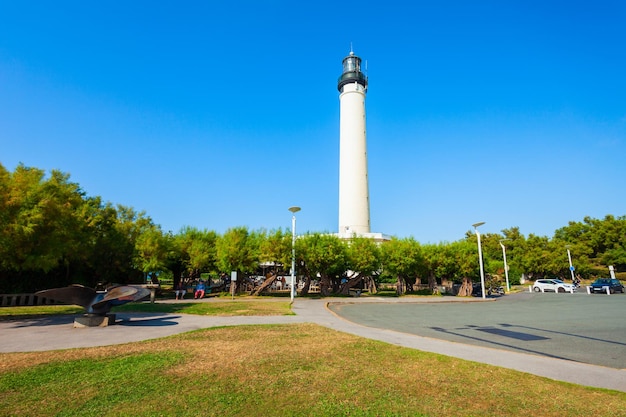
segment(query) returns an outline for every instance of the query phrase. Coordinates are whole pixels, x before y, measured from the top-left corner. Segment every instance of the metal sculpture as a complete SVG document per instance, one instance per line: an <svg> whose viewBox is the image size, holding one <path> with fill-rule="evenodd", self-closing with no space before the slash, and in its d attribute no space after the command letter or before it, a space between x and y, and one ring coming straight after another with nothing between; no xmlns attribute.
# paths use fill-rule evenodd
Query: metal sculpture
<svg viewBox="0 0 626 417"><path fill-rule="evenodd" d="M134 301L138 301L152 294L149 289L133 286L124 286L120 285L114 286L104 289L94 289L80 285L72 285L67 287L50 289L37 292L37 296L44 297L69 304L82 306L87 312L81 317L75 318L74 327L82 327L107 326L115 323L115 314L110 313L111 307L122 305Z"/></svg>

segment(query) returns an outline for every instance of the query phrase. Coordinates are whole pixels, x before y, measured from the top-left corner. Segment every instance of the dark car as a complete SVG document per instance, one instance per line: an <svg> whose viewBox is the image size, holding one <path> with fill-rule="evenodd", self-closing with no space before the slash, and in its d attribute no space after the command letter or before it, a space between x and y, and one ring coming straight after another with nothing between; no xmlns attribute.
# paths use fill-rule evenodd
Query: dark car
<svg viewBox="0 0 626 417"><path fill-rule="evenodd" d="M591 290L593 293L600 292L606 292L606 287L608 287L611 294L617 292L624 293L624 287L619 280L615 279L604 278L600 278L595 281L591 284Z"/></svg>

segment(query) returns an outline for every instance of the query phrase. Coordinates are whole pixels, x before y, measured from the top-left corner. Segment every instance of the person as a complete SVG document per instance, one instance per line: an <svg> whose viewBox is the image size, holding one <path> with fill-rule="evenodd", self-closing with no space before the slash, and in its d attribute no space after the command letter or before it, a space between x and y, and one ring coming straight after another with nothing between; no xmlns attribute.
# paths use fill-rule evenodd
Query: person
<svg viewBox="0 0 626 417"><path fill-rule="evenodd" d="M194 295L194 299L198 299L198 298L202 299L204 297L205 293L205 284L203 280L200 280L197 285L196 288L195 294Z"/></svg>
<svg viewBox="0 0 626 417"><path fill-rule="evenodd" d="M186 287L183 283L183 280L181 279L175 289L175 292L176 300L183 300L186 293Z"/></svg>

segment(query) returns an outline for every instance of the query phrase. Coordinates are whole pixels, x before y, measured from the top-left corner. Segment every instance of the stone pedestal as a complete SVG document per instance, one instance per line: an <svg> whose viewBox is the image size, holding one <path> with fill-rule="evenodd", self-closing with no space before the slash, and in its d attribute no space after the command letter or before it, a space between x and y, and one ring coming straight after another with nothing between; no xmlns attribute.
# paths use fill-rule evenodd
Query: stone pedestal
<svg viewBox="0 0 626 417"><path fill-rule="evenodd" d="M74 321L74 328L91 327L105 327L110 325L114 325L116 320L116 315L110 313L105 315L85 314L81 316L77 316Z"/></svg>

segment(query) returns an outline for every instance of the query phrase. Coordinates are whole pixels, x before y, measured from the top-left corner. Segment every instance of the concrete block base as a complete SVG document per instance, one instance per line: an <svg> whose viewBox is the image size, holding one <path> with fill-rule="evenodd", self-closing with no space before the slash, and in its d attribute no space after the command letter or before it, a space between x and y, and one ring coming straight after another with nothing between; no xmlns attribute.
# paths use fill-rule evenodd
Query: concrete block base
<svg viewBox="0 0 626 417"><path fill-rule="evenodd" d="M74 328L91 327L104 327L115 324L116 318L115 314L98 315L92 314L84 314L84 315L76 317L74 321Z"/></svg>

